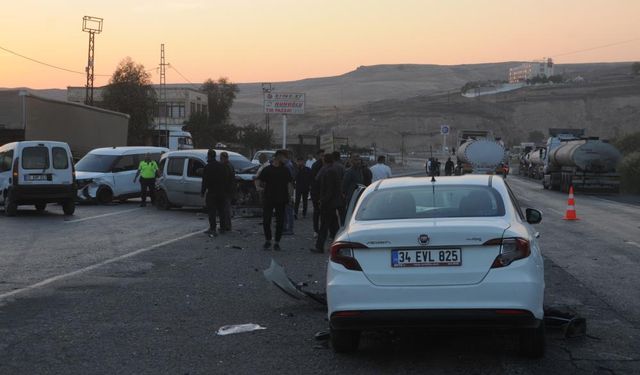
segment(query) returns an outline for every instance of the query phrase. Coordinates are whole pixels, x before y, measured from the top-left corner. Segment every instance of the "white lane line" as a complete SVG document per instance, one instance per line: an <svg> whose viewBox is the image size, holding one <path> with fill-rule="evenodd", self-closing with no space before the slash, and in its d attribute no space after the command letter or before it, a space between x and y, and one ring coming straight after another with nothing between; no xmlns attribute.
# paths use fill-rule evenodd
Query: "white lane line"
<svg viewBox="0 0 640 375"><path fill-rule="evenodd" d="M143 209L141 208L143 207L139 207L137 208L120 211L109 213L93 216L74 220L70 220L64 222L66 223L75 223L106 217L121 214L135 211Z"/></svg>
<svg viewBox="0 0 640 375"><path fill-rule="evenodd" d="M42 287L55 282L61 280L76 276L112 263L116 262L144 253L172 243L180 241L199 234L203 234L204 230L193 232L144 248L113 258L64 274L51 277L37 283L18 289L10 291L0 295L0 301L1 301L9 297Z"/></svg>
<svg viewBox="0 0 640 375"><path fill-rule="evenodd" d="M637 247L640 248L640 243L639 243L632 241L625 241L627 240L623 241L627 244L629 244Z"/></svg>

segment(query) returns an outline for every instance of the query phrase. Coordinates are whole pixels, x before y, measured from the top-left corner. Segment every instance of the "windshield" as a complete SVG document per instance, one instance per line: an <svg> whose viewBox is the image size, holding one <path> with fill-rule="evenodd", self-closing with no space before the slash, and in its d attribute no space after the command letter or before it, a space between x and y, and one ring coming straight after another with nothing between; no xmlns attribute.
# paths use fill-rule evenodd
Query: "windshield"
<svg viewBox="0 0 640 375"><path fill-rule="evenodd" d="M393 188L375 191L368 195L361 204L356 215L356 220L377 220L400 219L429 218L476 217L504 216L505 210L503 201L499 193L493 188L486 186L443 185L434 187L428 186Z"/></svg>
<svg viewBox="0 0 640 375"><path fill-rule="evenodd" d="M88 154L78 162L75 167L76 171L83 172L99 172L103 173L111 171L114 161L119 157L116 155L106 155L92 154Z"/></svg>
<svg viewBox="0 0 640 375"><path fill-rule="evenodd" d="M234 168L236 172L245 172L253 167L256 167L256 165L252 163L252 162L245 158L235 157L236 158L232 157L231 156L230 161Z"/></svg>

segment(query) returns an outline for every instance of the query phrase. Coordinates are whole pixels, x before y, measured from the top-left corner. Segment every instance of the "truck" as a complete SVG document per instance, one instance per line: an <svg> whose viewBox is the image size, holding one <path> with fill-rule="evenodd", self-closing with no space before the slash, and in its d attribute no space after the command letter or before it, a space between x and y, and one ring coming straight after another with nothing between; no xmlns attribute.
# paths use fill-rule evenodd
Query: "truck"
<svg viewBox="0 0 640 375"><path fill-rule="evenodd" d="M544 174L543 172L544 168L544 160L546 153L546 147L538 147L531 150L522 156L520 164L520 174L531 178L538 179L542 179Z"/></svg>
<svg viewBox="0 0 640 375"><path fill-rule="evenodd" d="M93 149L101 147L109 147L127 145L129 115L82 104L50 99L32 93L27 90L1 90L0 95L0 145L11 142L41 140L67 142L75 159L79 159Z"/></svg>
<svg viewBox="0 0 640 375"><path fill-rule="evenodd" d="M501 142L489 139L469 139L458 147L456 154L459 167L458 174L471 173L479 174L482 173L502 173L500 169L505 161L506 154L504 145Z"/></svg>
<svg viewBox="0 0 640 375"><path fill-rule="evenodd" d="M550 136L547 142L547 151L544 157L543 177L542 184L545 189L559 190L566 193L573 187L577 191L618 193L620 189L620 174L616 171L622 157L619 150L611 144L596 137L584 137L584 128L576 131L567 131L567 129L550 129Z"/></svg>

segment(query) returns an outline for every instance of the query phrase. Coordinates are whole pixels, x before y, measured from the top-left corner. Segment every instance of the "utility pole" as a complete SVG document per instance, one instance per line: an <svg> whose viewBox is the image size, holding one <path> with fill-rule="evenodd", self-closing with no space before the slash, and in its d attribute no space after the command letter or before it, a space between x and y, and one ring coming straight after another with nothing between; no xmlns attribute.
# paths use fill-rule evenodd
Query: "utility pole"
<svg viewBox="0 0 640 375"><path fill-rule="evenodd" d="M263 100L265 95L272 92L273 88L271 83L267 82L263 83L262 84ZM270 127L270 115L269 113L265 113L265 125L267 132L269 131Z"/></svg>
<svg viewBox="0 0 640 375"><path fill-rule="evenodd" d="M93 105L94 101L93 95L94 93L94 64L95 34L98 34L102 32L103 19L89 16L83 16L83 31L89 33L88 59L86 69L85 68L87 74L85 96L85 104L89 105Z"/></svg>
<svg viewBox="0 0 640 375"><path fill-rule="evenodd" d="M161 56L159 68L160 68L160 84L159 113L159 120L164 123L164 144L161 140L160 130L162 124L158 124L158 141L158 145L161 146L168 147L169 143L168 120L169 112L168 114L169 109L166 96L166 66L168 65L165 60L165 53L164 44L161 44ZM164 108L164 116L163 113L162 108Z"/></svg>

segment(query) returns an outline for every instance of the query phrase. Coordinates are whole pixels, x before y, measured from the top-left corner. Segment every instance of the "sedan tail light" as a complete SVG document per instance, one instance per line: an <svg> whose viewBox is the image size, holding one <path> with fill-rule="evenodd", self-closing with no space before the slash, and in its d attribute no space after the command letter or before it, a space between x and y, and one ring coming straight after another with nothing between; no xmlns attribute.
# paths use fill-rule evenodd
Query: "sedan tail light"
<svg viewBox="0 0 640 375"><path fill-rule="evenodd" d="M497 268L506 267L516 260L528 257L531 254L529 241L522 238L503 238L501 239L493 239L483 243L487 246L500 246L500 253L494 261L491 268Z"/></svg>
<svg viewBox="0 0 640 375"><path fill-rule="evenodd" d="M353 249L363 249L368 247L360 243L344 242L336 242L332 244L330 251L330 261L343 265L346 269L357 271L362 271L362 269L358 262L354 257Z"/></svg>

